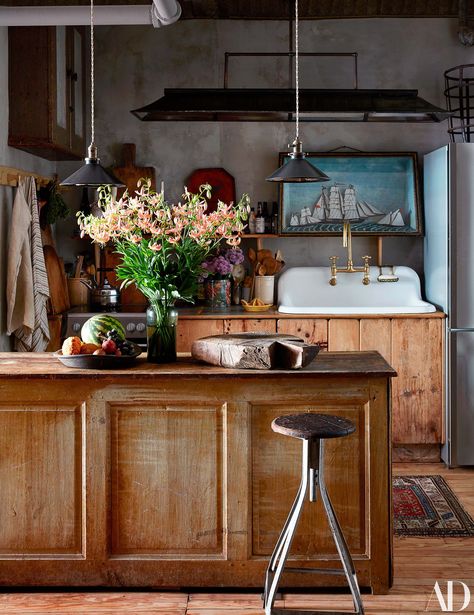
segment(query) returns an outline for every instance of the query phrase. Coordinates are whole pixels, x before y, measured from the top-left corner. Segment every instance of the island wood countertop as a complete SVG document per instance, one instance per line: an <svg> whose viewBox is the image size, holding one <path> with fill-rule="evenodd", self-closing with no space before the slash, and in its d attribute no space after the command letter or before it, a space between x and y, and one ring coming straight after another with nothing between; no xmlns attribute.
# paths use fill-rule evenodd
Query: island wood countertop
<svg viewBox="0 0 474 615"><path fill-rule="evenodd" d="M179 358L176 363L162 364L147 363L145 356L138 358L136 365L127 368L108 370L80 369L65 366L51 353L0 353L0 379L74 379L88 377L95 379L105 378L139 380L192 377L205 378L253 378L260 376L265 379L272 378L280 378L284 375L299 378L358 376L379 377L393 377L397 375L395 370L376 351L365 351L363 352L321 352L310 365L302 369L290 370L277 369L273 370L233 369L208 365L188 357Z"/></svg>

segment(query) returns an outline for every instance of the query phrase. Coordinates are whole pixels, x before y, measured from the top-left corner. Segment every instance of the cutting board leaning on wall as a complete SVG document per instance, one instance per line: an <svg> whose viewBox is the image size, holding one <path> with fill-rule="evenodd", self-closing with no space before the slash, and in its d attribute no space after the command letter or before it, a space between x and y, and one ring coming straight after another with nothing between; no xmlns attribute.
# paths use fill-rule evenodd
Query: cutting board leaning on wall
<svg viewBox="0 0 474 615"><path fill-rule="evenodd" d="M113 173L124 183L130 194L136 190L138 180L145 178L151 178L151 185L152 189L156 190L156 182L155 169L151 167L136 166L136 145L132 143L124 143L122 149L123 166L113 167ZM115 286L120 286L120 281L116 279L115 270L120 261L120 257L114 253L114 248L110 246L104 249L104 268L113 270L107 272L107 276L110 283ZM148 302L141 292L136 289L134 285L131 286L121 291L121 305L143 305Z"/></svg>

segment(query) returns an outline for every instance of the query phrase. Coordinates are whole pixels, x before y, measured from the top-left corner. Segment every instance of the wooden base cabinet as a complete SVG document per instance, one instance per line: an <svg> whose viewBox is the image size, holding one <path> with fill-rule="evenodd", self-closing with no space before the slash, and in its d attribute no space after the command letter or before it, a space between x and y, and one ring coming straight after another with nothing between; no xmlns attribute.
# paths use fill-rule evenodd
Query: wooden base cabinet
<svg viewBox="0 0 474 615"><path fill-rule="evenodd" d="M444 319L440 317L316 318L305 317L301 318L284 318L180 319L178 351L190 352L192 340L208 335L249 331L292 334L300 337L309 343L320 343L323 350L340 351L377 350L397 371L398 376L393 383L391 403L393 415L392 428L392 441L400 453L399 460L440 461L440 445L444 440L443 416L444 402L443 376L444 338Z"/></svg>
<svg viewBox="0 0 474 615"><path fill-rule="evenodd" d="M292 372L255 373L183 363L172 366L154 366L144 363L128 372L83 372L58 365L53 358L3 355L6 368L18 376L0 376L2 399L0 406L0 486L0 585L7 586L209 587L262 587L267 561L297 491L301 464L301 442L271 432L271 420L278 415L299 412L327 412L354 420L358 430L350 436L326 442L326 469L328 489L354 558L361 585L381 594L390 587L392 569L390 487L389 380L394 371L376 354L324 353L310 373ZM338 558L319 502L306 504L290 557L297 566L333 567ZM343 585L342 577L294 575L286 579L285 586ZM19 375L21 359L24 363L24 376Z"/></svg>
<svg viewBox="0 0 474 615"><path fill-rule="evenodd" d="M444 441L444 428L443 424L444 408L443 373L444 349L444 318L392 317L355 319L347 318L293 320L281 318L278 322L278 331L300 335L310 342L317 343L324 339L325 326L329 351L376 350L397 370L398 377L394 379L392 390L392 442L394 446L394 460L399 461L419 461L440 462L440 446Z"/></svg>

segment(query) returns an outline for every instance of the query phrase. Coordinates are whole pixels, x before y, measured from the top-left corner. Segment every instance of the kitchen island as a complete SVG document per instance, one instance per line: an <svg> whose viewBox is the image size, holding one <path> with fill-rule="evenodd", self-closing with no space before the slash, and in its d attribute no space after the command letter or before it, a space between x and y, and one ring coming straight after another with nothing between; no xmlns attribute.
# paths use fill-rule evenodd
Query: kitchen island
<svg viewBox="0 0 474 615"><path fill-rule="evenodd" d="M325 412L352 419L358 428L353 435L326 443L327 486L354 559L360 584L382 594L390 587L392 577L390 431L390 379L397 374L377 352L329 352L320 354L311 365L299 371L232 370L200 364L189 359L158 367L141 360L132 368L109 371L69 369L48 354L0 353L0 489L0 584L4 586L211 587L262 587L267 561L296 492L300 475L300 443L271 432L270 423L275 416L299 412ZM289 558L301 566L333 567L338 558L319 502L305 507ZM283 586L327 586L344 583L341 577L287 574Z"/></svg>

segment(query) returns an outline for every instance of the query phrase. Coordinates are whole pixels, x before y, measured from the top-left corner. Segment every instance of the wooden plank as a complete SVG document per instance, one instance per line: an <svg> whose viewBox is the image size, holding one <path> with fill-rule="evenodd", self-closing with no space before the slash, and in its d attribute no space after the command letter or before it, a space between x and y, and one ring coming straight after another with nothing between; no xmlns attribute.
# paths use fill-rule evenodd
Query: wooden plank
<svg viewBox="0 0 474 615"><path fill-rule="evenodd" d="M349 351L360 350L360 339L359 320L353 319L344 320L330 318L328 325L328 351Z"/></svg>
<svg viewBox="0 0 474 615"><path fill-rule="evenodd" d="M224 330L224 324L222 320L217 320L209 319L197 321L178 319L177 334L177 352L187 353L191 352L192 343L197 339L213 335L223 334Z"/></svg>
<svg viewBox="0 0 474 615"><path fill-rule="evenodd" d="M391 362L392 343L391 340L391 321L387 318L383 318L379 319L360 319L360 350L376 350L382 355L387 362Z"/></svg>
<svg viewBox="0 0 474 615"><path fill-rule="evenodd" d="M276 319L246 318L237 319L224 319L224 333L227 334L246 332L272 333L276 333Z"/></svg>
<svg viewBox="0 0 474 615"><path fill-rule="evenodd" d="M34 177L37 186L45 186L54 178L48 177L21 169L7 166L0 166L0 185L6 186L17 187L18 183L19 177Z"/></svg>
<svg viewBox="0 0 474 615"><path fill-rule="evenodd" d="M161 613L165 612L170 615L184 614L188 600L187 594L176 592L171 593L149 592L58 592L52 593L41 592L25 594L19 593L1 594L0 599L0 612L11 613L92 613L96 615L104 613Z"/></svg>
<svg viewBox="0 0 474 615"><path fill-rule="evenodd" d="M255 372L248 370L239 370L207 365L188 358L180 358L177 362L159 365L147 362L144 356L138 357L135 366L112 370L72 369L64 365L56 358L48 353L0 353L0 377L5 380L27 379L31 382L36 379L75 381L85 378L99 380L108 379L117 382L130 382L136 380L154 380L161 377L176 379L193 376L204 379L213 378L233 380L237 376L244 379L255 377ZM272 370L265 374L266 379L277 379L283 375L290 375L296 379L311 379L327 376L336 377L353 376L396 376L395 370L376 352L365 351L363 352L329 352L319 354L316 360L302 370L286 370L282 369Z"/></svg>
<svg viewBox="0 0 474 615"><path fill-rule="evenodd" d="M395 445L392 450L392 453L394 462L409 462L414 463L416 462L431 463L441 462L441 455L440 444L406 444L404 445Z"/></svg>
<svg viewBox="0 0 474 615"><path fill-rule="evenodd" d="M419 320L407 318L392 321L392 364L398 373L398 378L394 379L392 391L393 425L393 442L403 444L433 444L442 442L442 410L443 406L442 357L443 340L442 321L436 320Z"/></svg>
<svg viewBox="0 0 474 615"><path fill-rule="evenodd" d="M339 320L350 320L355 318L359 320L369 320L385 318L393 319L406 318L407 314L354 314L342 315L320 314L316 315L312 314L287 314L279 312L276 308L272 308L263 313L258 313L258 319L267 320L265 319L291 320L301 321L304 323L315 320L326 320L330 319ZM207 319L211 318L228 320L239 319L255 319L255 313L246 312L242 309L233 307L229 310L224 310L221 312L216 312L205 306L194 306L196 307L180 308L180 318L185 319ZM410 318L433 319L443 319L447 316L442 312L439 311L431 313L414 315L410 315Z"/></svg>
<svg viewBox="0 0 474 615"><path fill-rule="evenodd" d="M310 344L320 344L323 350L327 350L328 342L328 321L325 319L289 319L279 318L277 322L277 329L278 333L284 333L300 337Z"/></svg>

